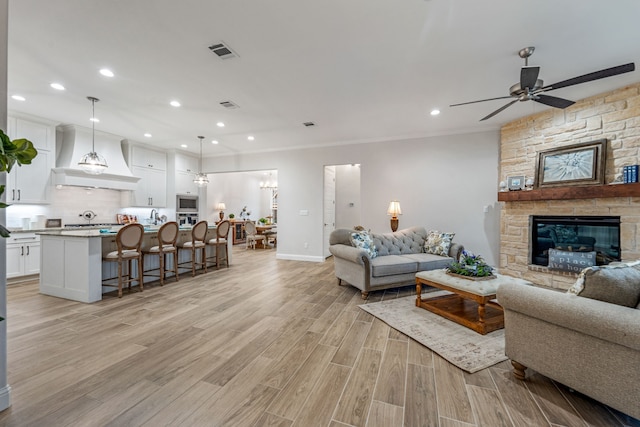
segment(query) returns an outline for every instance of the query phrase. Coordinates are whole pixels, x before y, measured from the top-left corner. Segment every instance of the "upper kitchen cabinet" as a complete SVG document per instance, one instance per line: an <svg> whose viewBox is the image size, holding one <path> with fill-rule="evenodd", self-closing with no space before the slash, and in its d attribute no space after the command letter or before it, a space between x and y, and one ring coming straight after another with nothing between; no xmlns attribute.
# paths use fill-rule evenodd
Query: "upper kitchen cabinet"
<svg viewBox="0 0 640 427"><path fill-rule="evenodd" d="M133 175L142 178L138 182L137 188L132 192L130 201L131 206L146 207L166 207L167 199L167 156L165 152L153 150L139 145L132 144L128 141L123 142L123 149L125 157Z"/></svg>
<svg viewBox="0 0 640 427"><path fill-rule="evenodd" d="M55 165L55 123L21 116L9 116L7 122L7 134L11 139L24 138L31 141L38 152L30 165L14 166L7 178L6 194L8 203L15 204L43 204L50 203L51 183L51 170Z"/></svg>
<svg viewBox="0 0 640 427"><path fill-rule="evenodd" d="M180 153L176 153L175 158L175 193L177 194L198 195L198 188L193 181L194 177L198 170L199 159Z"/></svg>

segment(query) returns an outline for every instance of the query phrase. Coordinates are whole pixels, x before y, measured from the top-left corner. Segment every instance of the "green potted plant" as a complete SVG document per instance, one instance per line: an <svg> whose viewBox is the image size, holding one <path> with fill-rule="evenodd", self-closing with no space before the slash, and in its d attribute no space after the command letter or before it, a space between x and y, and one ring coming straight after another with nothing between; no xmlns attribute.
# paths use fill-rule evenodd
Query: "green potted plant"
<svg viewBox="0 0 640 427"><path fill-rule="evenodd" d="M258 221L263 225L265 225L267 223L267 219L265 218L260 218Z"/></svg>
<svg viewBox="0 0 640 427"><path fill-rule="evenodd" d="M21 165L31 164L32 161L38 154L31 141L23 138L12 141L0 128L0 138L2 141L2 145L0 149L0 172L10 172L14 165L23 166ZM11 233L0 223L0 236L7 238ZM5 185L0 185L0 196L4 193ZM0 202L0 208L5 208L10 205Z"/></svg>
<svg viewBox="0 0 640 427"><path fill-rule="evenodd" d="M233 219L235 218L235 214L231 213L229 215L229 219Z"/></svg>

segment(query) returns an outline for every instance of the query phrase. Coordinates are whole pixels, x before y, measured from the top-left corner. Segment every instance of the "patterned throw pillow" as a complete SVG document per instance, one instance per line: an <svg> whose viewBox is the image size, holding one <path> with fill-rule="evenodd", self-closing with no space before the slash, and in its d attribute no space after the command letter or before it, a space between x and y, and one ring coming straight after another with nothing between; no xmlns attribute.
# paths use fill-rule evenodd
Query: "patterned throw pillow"
<svg viewBox="0 0 640 427"><path fill-rule="evenodd" d="M431 230L426 238L424 248L426 253L443 256L450 256L448 255L452 240L456 233L447 232L449 233L440 233L439 231Z"/></svg>
<svg viewBox="0 0 640 427"><path fill-rule="evenodd" d="M367 231L361 231L357 232L351 233L351 244L355 247L359 248L365 251L371 259L375 258L378 254L377 250L370 235Z"/></svg>

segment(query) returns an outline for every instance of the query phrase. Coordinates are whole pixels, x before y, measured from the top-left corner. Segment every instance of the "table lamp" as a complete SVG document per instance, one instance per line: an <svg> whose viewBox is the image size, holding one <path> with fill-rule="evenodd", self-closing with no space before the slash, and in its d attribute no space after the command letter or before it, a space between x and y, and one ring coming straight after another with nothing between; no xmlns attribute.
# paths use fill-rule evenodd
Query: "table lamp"
<svg viewBox="0 0 640 427"><path fill-rule="evenodd" d="M226 208L226 206L224 202L220 202L216 205L215 209L220 211L219 214L220 221L222 221L224 218L224 212L223 212Z"/></svg>
<svg viewBox="0 0 640 427"><path fill-rule="evenodd" d="M388 208L387 214L392 216L391 221L390 219L390 224L392 232L396 231L398 227L398 215L402 215L400 204L397 200L395 201L391 201Z"/></svg>

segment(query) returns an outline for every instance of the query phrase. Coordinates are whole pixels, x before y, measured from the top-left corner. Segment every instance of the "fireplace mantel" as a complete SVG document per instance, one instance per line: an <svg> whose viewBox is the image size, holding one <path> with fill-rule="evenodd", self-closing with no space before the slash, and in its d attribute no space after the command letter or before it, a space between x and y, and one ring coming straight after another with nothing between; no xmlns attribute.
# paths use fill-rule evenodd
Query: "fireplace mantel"
<svg viewBox="0 0 640 427"><path fill-rule="evenodd" d="M590 185L586 186L574 186L558 187L529 190L498 192L498 201L514 202L551 200L589 199L598 198L629 197L640 197L640 183L633 183L629 184Z"/></svg>

